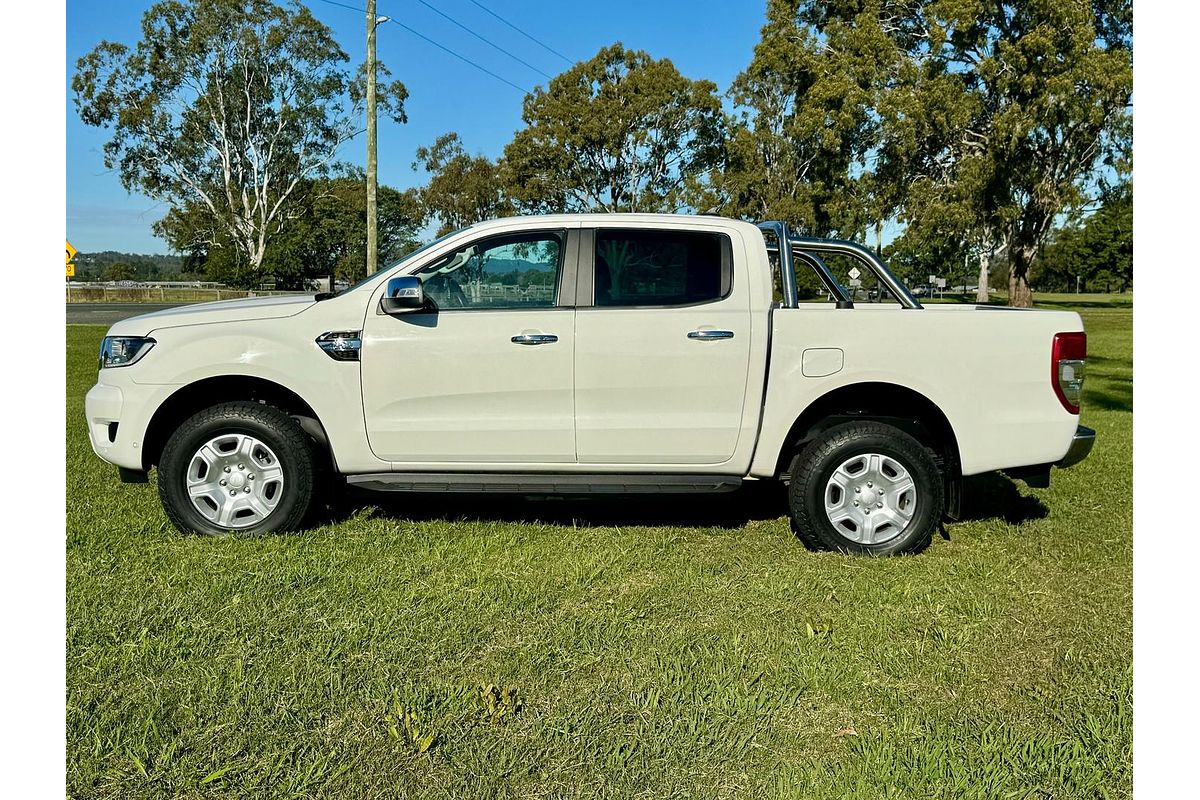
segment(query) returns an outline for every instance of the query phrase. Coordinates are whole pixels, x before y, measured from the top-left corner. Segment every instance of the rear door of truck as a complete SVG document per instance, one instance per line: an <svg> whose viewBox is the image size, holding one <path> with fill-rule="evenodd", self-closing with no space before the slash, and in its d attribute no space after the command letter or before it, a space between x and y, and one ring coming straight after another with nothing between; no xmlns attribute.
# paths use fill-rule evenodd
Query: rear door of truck
<svg viewBox="0 0 1200 800"><path fill-rule="evenodd" d="M744 279L736 280L731 235L714 230L632 226L584 228L580 242L574 366L576 449L579 463L610 464L720 465L734 457L743 426L751 343L751 292Z"/></svg>

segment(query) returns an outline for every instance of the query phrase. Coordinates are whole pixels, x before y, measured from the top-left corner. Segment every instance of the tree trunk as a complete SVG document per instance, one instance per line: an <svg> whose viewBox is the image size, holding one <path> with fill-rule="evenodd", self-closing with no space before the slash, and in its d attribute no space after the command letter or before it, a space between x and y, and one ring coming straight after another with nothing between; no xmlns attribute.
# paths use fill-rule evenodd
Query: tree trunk
<svg viewBox="0 0 1200 800"><path fill-rule="evenodd" d="M1028 308L1033 306L1032 290L1029 280L1032 263L1037 252L1036 244L1024 243L1012 246L1009 251L1009 306Z"/></svg>
<svg viewBox="0 0 1200 800"><path fill-rule="evenodd" d="M986 252L981 255L980 262L980 268L978 277L977 298L977 303L981 304L985 304L990 301L989 290L989 285L991 261L991 252Z"/></svg>
<svg viewBox="0 0 1200 800"><path fill-rule="evenodd" d="M1032 290L1027 280L1025 275L1017 275L1015 268L1010 268L1009 279L1009 306L1015 307L1028 308L1033 306Z"/></svg>

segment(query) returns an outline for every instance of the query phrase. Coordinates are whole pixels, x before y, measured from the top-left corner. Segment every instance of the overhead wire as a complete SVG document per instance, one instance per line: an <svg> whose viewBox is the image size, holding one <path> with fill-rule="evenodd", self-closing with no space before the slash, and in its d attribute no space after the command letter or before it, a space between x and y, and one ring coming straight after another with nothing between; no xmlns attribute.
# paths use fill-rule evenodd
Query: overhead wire
<svg viewBox="0 0 1200 800"><path fill-rule="evenodd" d="M501 22L565 61L570 64L574 64L575 60L571 59L520 28L476 0L469 0L475 5Z"/></svg>
<svg viewBox="0 0 1200 800"><path fill-rule="evenodd" d="M500 81L525 94L531 94L529 90L505 78L447 47L394 18L388 17L386 21L394 23L414 35L429 43L482 72ZM320 2L365 14L365 9L338 2L334 0L320 0Z"/></svg>
<svg viewBox="0 0 1200 800"><path fill-rule="evenodd" d="M418 2L478 39L523 65L548 79L552 79L554 77L539 68L522 59L506 49L496 44L442 11L425 0L415 0Z"/></svg>

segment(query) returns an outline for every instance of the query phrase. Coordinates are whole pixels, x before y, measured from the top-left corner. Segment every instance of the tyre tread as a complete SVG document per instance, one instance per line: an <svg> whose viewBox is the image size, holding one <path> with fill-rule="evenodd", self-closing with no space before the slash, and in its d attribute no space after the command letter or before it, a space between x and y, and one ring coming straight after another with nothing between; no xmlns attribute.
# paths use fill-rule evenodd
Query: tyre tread
<svg viewBox="0 0 1200 800"><path fill-rule="evenodd" d="M314 466L312 451L307 435L295 420L277 407L254 401L245 400L224 402L201 410L183 422L169 438L162 452L158 470L158 491L162 505L172 525L183 533L209 533L205 531L198 531L191 525L168 493L171 483L178 478L176 473L179 449L192 432L211 423L227 420L231 422L253 421L273 431L282 441L284 448L296 454L307 453L307 464L299 464L297 472L300 485L295 487L299 499L284 517L269 520L267 531L291 531L300 527L312 504Z"/></svg>
<svg viewBox="0 0 1200 800"><path fill-rule="evenodd" d="M836 425L809 442L800 452L793 465L788 492L793 532L808 549L887 555L919 552L930 545L934 531L941 518L944 502L942 481L932 454L917 440L895 427L879 422L866 420ZM827 454L861 440L885 438L892 447L907 452L913 463L927 462L926 466L932 466L935 477L931 487L922 488L931 509L925 528L898 548L885 548L881 551L859 546L832 531L824 518L814 518L805 500Z"/></svg>

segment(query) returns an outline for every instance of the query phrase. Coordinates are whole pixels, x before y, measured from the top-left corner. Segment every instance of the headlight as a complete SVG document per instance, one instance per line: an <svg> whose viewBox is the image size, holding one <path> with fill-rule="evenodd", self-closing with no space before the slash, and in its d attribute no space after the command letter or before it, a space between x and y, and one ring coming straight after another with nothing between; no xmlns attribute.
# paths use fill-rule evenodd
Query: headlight
<svg viewBox="0 0 1200 800"><path fill-rule="evenodd" d="M127 366L135 363L143 357L156 343L154 339L147 337L111 336L105 337L101 345L99 356L99 369Z"/></svg>

